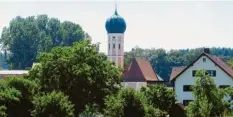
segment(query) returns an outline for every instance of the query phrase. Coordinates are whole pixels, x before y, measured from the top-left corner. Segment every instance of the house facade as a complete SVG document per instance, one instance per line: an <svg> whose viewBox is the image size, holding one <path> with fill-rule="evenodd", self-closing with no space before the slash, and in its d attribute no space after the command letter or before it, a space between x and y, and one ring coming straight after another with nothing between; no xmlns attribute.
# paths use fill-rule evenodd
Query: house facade
<svg viewBox="0 0 233 117"><path fill-rule="evenodd" d="M233 70L223 62L220 58L209 54L209 51L205 51L207 52L204 52L195 60L189 65L185 67L184 66L180 67L174 67L171 74L170 81L172 82L173 86L174 89L177 96L177 99L178 103L182 103L186 106L190 101L194 100L194 96L192 94L191 86L194 85L195 81L195 74L197 70L203 69L207 71L209 76L211 76L214 80L217 86L217 87L222 88L233 86Z"/></svg>

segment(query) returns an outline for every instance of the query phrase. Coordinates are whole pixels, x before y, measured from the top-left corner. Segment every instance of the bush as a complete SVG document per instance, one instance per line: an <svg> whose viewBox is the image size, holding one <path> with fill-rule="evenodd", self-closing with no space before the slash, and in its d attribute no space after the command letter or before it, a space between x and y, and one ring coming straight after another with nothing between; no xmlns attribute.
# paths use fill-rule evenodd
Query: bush
<svg viewBox="0 0 233 117"><path fill-rule="evenodd" d="M32 116L35 117L73 117L74 115L74 105L68 100L68 96L65 96L63 93L59 92L54 92L53 90L53 92L46 94L41 95L43 96L36 96L33 101L34 106L34 110L32 112Z"/></svg>
<svg viewBox="0 0 233 117"><path fill-rule="evenodd" d="M155 85L150 85L147 87L142 88L141 91L143 94L147 99L148 104L154 106L152 107L157 108L163 111L164 111L168 112L172 105L173 104L175 103L175 92L170 89L169 89L164 85L157 84Z"/></svg>
<svg viewBox="0 0 233 117"><path fill-rule="evenodd" d="M146 112L145 109L145 100L144 102L141 95L137 92L136 92L132 89L123 89L119 91L117 95L114 95L107 97L106 102L105 116L110 117L144 117Z"/></svg>
<svg viewBox="0 0 233 117"><path fill-rule="evenodd" d="M158 109L153 108L153 106L149 106L149 104L146 108L146 117L166 117L167 113L162 111Z"/></svg>

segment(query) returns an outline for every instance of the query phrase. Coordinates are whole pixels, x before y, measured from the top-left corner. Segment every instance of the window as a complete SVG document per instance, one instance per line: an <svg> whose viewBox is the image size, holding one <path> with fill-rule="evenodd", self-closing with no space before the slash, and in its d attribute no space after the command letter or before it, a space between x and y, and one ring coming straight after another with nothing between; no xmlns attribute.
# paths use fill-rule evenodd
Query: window
<svg viewBox="0 0 233 117"><path fill-rule="evenodd" d="M216 70L207 70L207 75L212 76L210 77L215 77L216 75Z"/></svg>
<svg viewBox="0 0 233 117"><path fill-rule="evenodd" d="M203 62L206 62L206 58L203 58Z"/></svg>
<svg viewBox="0 0 233 117"><path fill-rule="evenodd" d="M113 44L113 48L115 49L115 44Z"/></svg>
<svg viewBox="0 0 233 117"><path fill-rule="evenodd" d="M120 48L120 43L119 45L119 50Z"/></svg>
<svg viewBox="0 0 233 117"><path fill-rule="evenodd" d="M192 72L192 76L195 77L196 71L197 70L193 70Z"/></svg>
<svg viewBox="0 0 233 117"><path fill-rule="evenodd" d="M219 88L225 89L226 88L231 86L228 85L220 85Z"/></svg>
<svg viewBox="0 0 233 117"><path fill-rule="evenodd" d="M206 75L208 75L212 77L215 77L216 75L216 70L206 70ZM194 78L197 70L193 70L192 73L192 75Z"/></svg>
<svg viewBox="0 0 233 117"><path fill-rule="evenodd" d="M193 85L185 85L184 84L183 89L184 92L188 92L192 91L192 87L191 86Z"/></svg>
<svg viewBox="0 0 233 117"><path fill-rule="evenodd" d="M110 48L110 42L109 44L109 50Z"/></svg>
<svg viewBox="0 0 233 117"><path fill-rule="evenodd" d="M183 100L183 105L186 106L192 101L194 100Z"/></svg>
<svg viewBox="0 0 233 117"><path fill-rule="evenodd" d="M113 36L112 39L112 41L116 41L115 36Z"/></svg>

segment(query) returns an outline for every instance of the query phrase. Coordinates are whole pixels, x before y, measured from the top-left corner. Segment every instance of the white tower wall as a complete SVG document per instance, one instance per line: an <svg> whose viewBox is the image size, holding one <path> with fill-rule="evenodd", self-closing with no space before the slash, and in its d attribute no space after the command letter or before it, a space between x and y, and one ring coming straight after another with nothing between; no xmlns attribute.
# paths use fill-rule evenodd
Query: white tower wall
<svg viewBox="0 0 233 117"><path fill-rule="evenodd" d="M108 60L112 61L114 62L116 66L123 68L124 66L124 34L122 33L108 33Z"/></svg>

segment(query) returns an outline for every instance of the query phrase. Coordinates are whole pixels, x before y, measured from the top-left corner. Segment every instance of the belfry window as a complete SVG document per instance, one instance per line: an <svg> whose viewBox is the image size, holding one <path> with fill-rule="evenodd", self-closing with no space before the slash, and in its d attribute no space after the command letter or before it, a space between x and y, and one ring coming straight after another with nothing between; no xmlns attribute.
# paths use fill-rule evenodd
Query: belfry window
<svg viewBox="0 0 233 117"><path fill-rule="evenodd" d="M113 44L113 48L115 49L115 44Z"/></svg>

